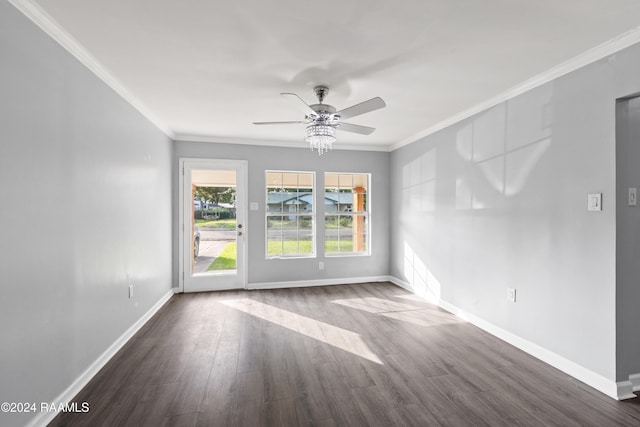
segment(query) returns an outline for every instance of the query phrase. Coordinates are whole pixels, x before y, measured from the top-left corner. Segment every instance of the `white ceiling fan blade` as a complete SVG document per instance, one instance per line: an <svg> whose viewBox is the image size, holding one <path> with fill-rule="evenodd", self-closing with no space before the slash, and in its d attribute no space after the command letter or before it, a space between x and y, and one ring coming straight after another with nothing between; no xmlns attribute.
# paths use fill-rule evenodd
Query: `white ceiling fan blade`
<svg viewBox="0 0 640 427"><path fill-rule="evenodd" d="M301 97L296 94L292 93L280 93L292 102L291 103L303 113L307 116L311 115L312 116L317 116L317 114Z"/></svg>
<svg viewBox="0 0 640 427"><path fill-rule="evenodd" d="M303 124L306 122L302 121L280 121L276 122L253 122L254 125L279 125L298 124Z"/></svg>
<svg viewBox="0 0 640 427"><path fill-rule="evenodd" d="M356 133L364 135L368 135L375 131L375 128L347 123L341 122L338 128L340 130Z"/></svg>
<svg viewBox="0 0 640 427"><path fill-rule="evenodd" d="M343 119L347 119L382 108L386 106L385 102L379 97L376 97L371 99L344 109L336 113Z"/></svg>

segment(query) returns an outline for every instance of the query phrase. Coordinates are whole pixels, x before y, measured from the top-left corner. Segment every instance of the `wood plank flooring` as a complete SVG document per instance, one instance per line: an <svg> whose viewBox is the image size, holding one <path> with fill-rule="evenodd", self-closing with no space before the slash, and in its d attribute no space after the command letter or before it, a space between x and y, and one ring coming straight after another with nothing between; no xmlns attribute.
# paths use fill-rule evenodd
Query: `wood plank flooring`
<svg viewBox="0 0 640 427"><path fill-rule="evenodd" d="M91 404L88 414L60 414L50 426L469 426L640 426L640 399L617 402L439 308L389 283L366 284L260 291L236 291L175 295L73 400Z"/></svg>

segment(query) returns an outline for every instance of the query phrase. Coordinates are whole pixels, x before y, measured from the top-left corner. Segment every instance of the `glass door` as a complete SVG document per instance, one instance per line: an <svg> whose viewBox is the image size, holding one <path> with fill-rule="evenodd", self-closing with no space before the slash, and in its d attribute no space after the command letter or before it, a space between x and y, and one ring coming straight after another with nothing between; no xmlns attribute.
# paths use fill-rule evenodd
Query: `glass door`
<svg viewBox="0 0 640 427"><path fill-rule="evenodd" d="M216 160L181 160L182 176L181 218L182 226L181 253L181 268L184 292L192 292L244 288L246 284L245 277L245 243L246 233L245 222L246 172L247 168L246 161Z"/></svg>

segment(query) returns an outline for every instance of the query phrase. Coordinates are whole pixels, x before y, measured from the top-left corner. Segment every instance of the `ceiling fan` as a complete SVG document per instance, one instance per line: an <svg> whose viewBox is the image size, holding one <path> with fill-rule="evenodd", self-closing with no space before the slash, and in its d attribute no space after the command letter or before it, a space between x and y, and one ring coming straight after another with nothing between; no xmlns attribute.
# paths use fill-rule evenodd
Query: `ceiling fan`
<svg viewBox="0 0 640 427"><path fill-rule="evenodd" d="M293 93L281 93L295 105L305 116L305 120L295 121L265 122L252 122L256 125L287 125L291 124L306 125L306 134L305 139L310 145L311 150L316 149L320 155L331 149L336 139L335 134L336 129L366 135L372 134L375 128L342 122L343 119L347 119L385 107L385 103L379 96L355 105L337 111L335 107L323 102L330 89L325 86L316 86L313 91L318 99L318 104L308 105L301 97Z"/></svg>

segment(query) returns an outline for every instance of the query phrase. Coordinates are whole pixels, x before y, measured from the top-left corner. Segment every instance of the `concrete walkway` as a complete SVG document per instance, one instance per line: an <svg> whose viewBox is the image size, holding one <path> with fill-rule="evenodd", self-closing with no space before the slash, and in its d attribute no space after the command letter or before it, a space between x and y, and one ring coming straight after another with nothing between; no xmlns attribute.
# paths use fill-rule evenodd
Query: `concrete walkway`
<svg viewBox="0 0 640 427"><path fill-rule="evenodd" d="M194 263L194 274L205 273L207 269L220 254L228 244L235 240L201 240L200 243L199 254Z"/></svg>

